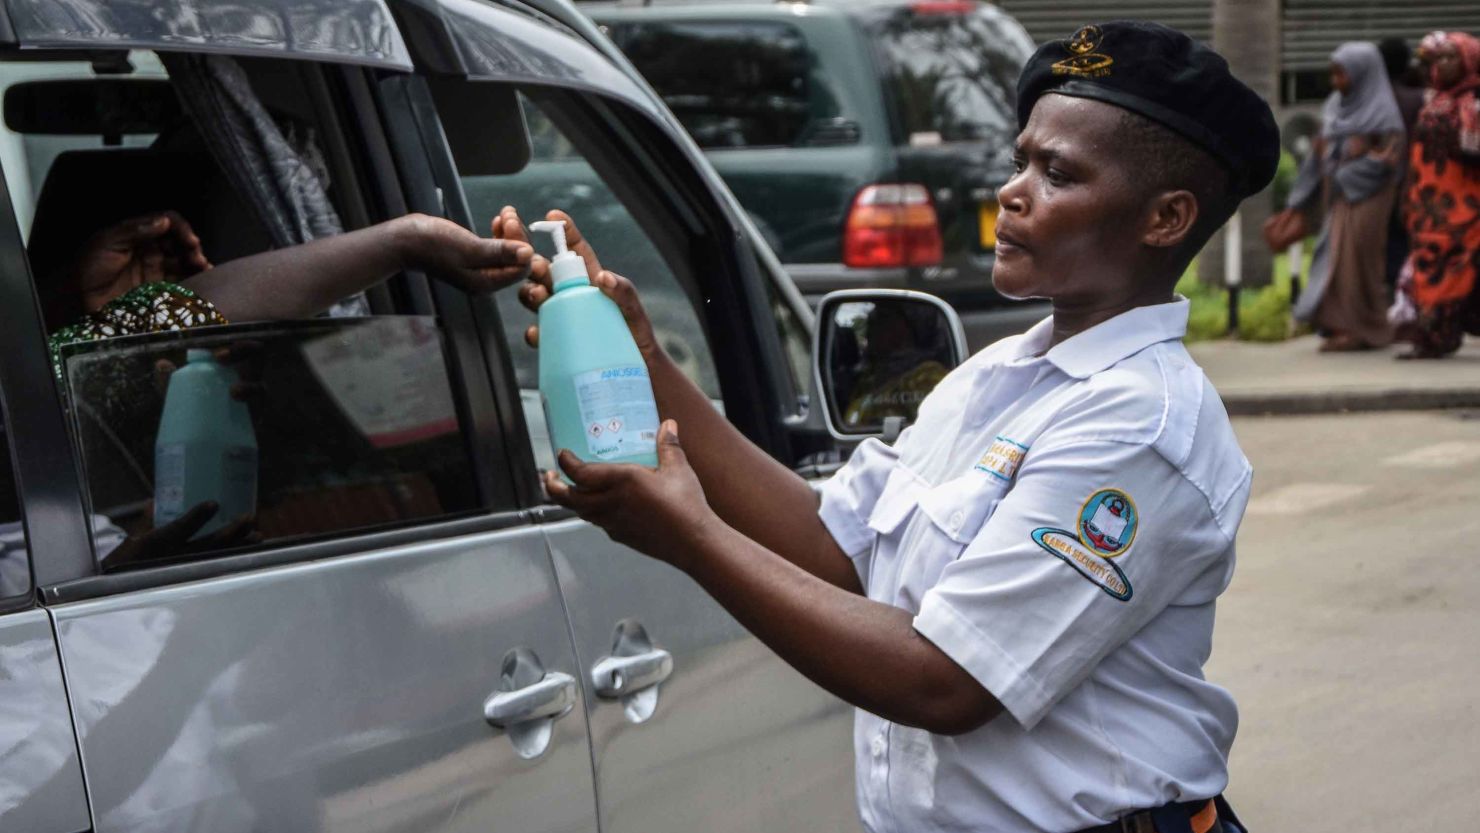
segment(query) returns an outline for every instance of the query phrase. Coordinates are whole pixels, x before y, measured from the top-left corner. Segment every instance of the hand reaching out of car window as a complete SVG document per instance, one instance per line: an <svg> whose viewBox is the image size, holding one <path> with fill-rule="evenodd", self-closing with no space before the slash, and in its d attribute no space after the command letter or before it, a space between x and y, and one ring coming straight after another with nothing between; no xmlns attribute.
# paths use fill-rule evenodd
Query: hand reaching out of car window
<svg viewBox="0 0 1480 833"><path fill-rule="evenodd" d="M114 299L141 285L163 281L177 282L213 268L202 249L200 240L184 217L174 211L165 211L115 223L90 238L77 260L71 277L86 313L95 312Z"/></svg>
<svg viewBox="0 0 1480 833"><path fill-rule="evenodd" d="M551 210L545 219L564 223L568 248L582 257L592 284L614 301L622 312L639 350L649 362L661 349L655 336L653 327L634 286L629 279L603 269L592 246L580 232L573 219L563 211ZM534 312L552 295L549 261L536 253L531 263L529 275L519 290L519 297L524 306ZM528 242L528 234L514 207L505 206L492 222L492 232L495 239ZM525 332L525 340L532 347L538 347L539 331L537 325L530 325Z"/></svg>
<svg viewBox="0 0 1480 833"><path fill-rule="evenodd" d="M405 268L424 270L432 276L470 292L491 292L511 285L528 276L533 250L526 238L482 238L455 223L443 218L414 214L401 219L409 233L403 234Z"/></svg>

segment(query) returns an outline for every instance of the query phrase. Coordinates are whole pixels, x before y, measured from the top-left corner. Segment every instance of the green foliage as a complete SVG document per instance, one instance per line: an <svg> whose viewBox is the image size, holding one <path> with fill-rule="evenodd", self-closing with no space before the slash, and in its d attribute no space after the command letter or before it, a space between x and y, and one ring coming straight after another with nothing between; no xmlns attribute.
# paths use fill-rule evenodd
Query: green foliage
<svg viewBox="0 0 1480 833"><path fill-rule="evenodd" d="M1290 273L1287 255L1282 254L1275 257L1272 282L1269 286L1241 291L1239 299L1239 338L1247 341L1267 342L1284 340L1292 336L1290 312ZM1227 289L1208 285L1198 280L1195 261L1178 282L1176 291L1189 299L1191 306L1186 341L1191 342L1227 337L1228 298ZM1304 274L1308 274L1311 246L1306 246Z"/></svg>

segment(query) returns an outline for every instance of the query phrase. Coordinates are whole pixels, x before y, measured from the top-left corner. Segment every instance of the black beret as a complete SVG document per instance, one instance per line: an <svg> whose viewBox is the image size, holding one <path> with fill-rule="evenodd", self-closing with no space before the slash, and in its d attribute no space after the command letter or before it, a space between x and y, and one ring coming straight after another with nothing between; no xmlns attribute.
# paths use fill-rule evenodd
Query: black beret
<svg viewBox="0 0 1480 833"><path fill-rule="evenodd" d="M1230 171L1236 192L1244 198L1260 191L1273 179L1280 156L1279 132L1268 102L1232 75L1225 59L1207 46L1174 29L1156 23L1124 20L1083 27L1068 40L1046 43L1035 52L1023 70L1017 85L1017 112L1020 129L1025 127L1038 97L1049 92L1102 101L1150 118L1203 148Z"/></svg>

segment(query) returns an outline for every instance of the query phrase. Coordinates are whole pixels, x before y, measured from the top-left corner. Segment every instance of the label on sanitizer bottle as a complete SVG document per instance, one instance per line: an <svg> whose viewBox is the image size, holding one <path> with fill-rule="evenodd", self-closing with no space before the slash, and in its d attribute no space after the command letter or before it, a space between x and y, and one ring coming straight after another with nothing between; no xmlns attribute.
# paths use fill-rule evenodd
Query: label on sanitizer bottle
<svg viewBox="0 0 1480 833"><path fill-rule="evenodd" d="M646 367L635 365L594 370L574 376L574 381L589 457L599 460L608 460L655 452L659 420Z"/></svg>

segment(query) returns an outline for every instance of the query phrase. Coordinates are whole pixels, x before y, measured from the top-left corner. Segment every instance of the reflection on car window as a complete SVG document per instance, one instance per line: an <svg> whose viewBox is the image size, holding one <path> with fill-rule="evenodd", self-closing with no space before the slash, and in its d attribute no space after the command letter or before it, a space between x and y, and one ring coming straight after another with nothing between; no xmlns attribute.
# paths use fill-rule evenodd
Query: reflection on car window
<svg viewBox="0 0 1480 833"><path fill-rule="evenodd" d="M1032 45L1005 17L983 13L916 13L906 7L873 22L870 27L879 51L891 104L895 111L901 138L908 143L918 145L998 139L1015 133L1015 83Z"/></svg>
<svg viewBox="0 0 1480 833"><path fill-rule="evenodd" d="M447 374L441 336L433 318L410 315L214 327L72 344L63 350L68 406L80 447L92 510L108 519L126 535L121 541L94 540L105 570L256 544L401 523L475 509L477 496Z"/></svg>
<svg viewBox="0 0 1480 833"><path fill-rule="evenodd" d="M813 76L811 54L801 32L789 24L770 22L615 23L608 33L660 95L699 145L704 148L781 147L820 143L837 144L841 136L857 140L856 130L840 132L838 105L825 82Z"/></svg>
<svg viewBox="0 0 1480 833"><path fill-rule="evenodd" d="M474 217L494 216L506 205L513 205L526 223L542 218L549 209L567 210L598 253L604 267L630 278L637 286L662 344L675 361L712 399L720 395L712 356L696 312L671 268L629 212L575 147L534 103L521 97L532 142L532 162L516 174L462 177L462 184ZM520 387L529 391L537 388L537 353L523 342L524 328L533 320L512 291L496 295ZM547 238L533 241L545 255L552 255ZM442 113L444 120L458 115Z"/></svg>

